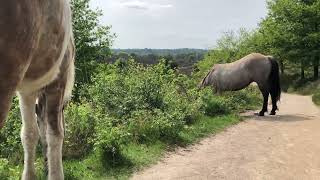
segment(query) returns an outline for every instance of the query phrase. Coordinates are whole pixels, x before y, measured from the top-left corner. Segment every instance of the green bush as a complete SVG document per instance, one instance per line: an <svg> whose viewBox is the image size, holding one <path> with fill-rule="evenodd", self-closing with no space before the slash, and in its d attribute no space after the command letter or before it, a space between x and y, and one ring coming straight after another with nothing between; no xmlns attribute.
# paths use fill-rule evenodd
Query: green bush
<svg viewBox="0 0 320 180"><path fill-rule="evenodd" d="M228 101L225 97L214 95L213 94L211 90L212 89L207 89L204 92L203 96L202 94L203 104L204 111L207 116L213 116L230 113L230 108L227 101Z"/></svg>
<svg viewBox="0 0 320 180"><path fill-rule="evenodd" d="M260 91L257 86L248 86L248 87L242 90L233 92L226 92L222 95L225 97L226 97L228 106L232 111L237 112L241 112L241 111L254 109L258 106L256 105L262 105L262 96Z"/></svg>
<svg viewBox="0 0 320 180"><path fill-rule="evenodd" d="M239 91L231 92L225 92L221 93L221 95L214 94L210 88L207 88L202 91L202 108L204 111L205 115L209 116L213 116L231 113L232 112L242 112L240 111L255 109L257 106L257 104L260 105L262 101L262 97L260 92L256 86L250 86L245 89Z"/></svg>
<svg viewBox="0 0 320 180"><path fill-rule="evenodd" d="M102 150L103 154L112 158L119 155L121 147L129 142L146 143L158 140L170 141L175 140L186 125L194 122L201 113L205 112L206 115L213 116L227 114L233 111L238 111L249 108L249 105L256 103L255 99L252 99L251 94L256 94L256 88L249 87L247 90L236 92L225 93L221 96L213 95L212 91L208 89L201 91L197 90L195 81L189 77L177 74L174 70L170 69L163 61L156 65L145 67L131 60L127 61L119 61L114 64L105 65L101 65L99 72L94 80L94 85L87 87L86 93L86 97L91 97L86 99L100 116L96 128L95 147Z"/></svg>
<svg viewBox="0 0 320 180"><path fill-rule="evenodd" d="M11 108L10 112L6 121L5 124L4 128L0 130L0 158L7 158L12 162L17 163L22 161L23 159L23 149L21 143L20 134L21 126L22 122L18 103L18 98L14 98Z"/></svg>
<svg viewBox="0 0 320 180"><path fill-rule="evenodd" d="M88 87L88 92L90 99L86 98L92 105L103 117L97 128L96 146L108 153L115 153L117 149L121 148L121 144L125 144L127 141L146 142L151 142L152 140L159 139L167 140L177 137L179 132L181 131L186 123L194 120L200 112L201 102L197 91L191 87L192 84L190 79L183 75L179 75L162 61L158 65L145 67L131 60L127 62L116 62L115 64L102 66L100 72L95 79L93 86Z"/></svg>
<svg viewBox="0 0 320 180"><path fill-rule="evenodd" d="M312 97L313 102L317 105L320 105L320 93L318 90Z"/></svg>
<svg viewBox="0 0 320 180"><path fill-rule="evenodd" d="M6 159L0 158L0 179L3 180L8 180L19 179L20 175L20 169L18 167L10 166L9 161Z"/></svg>
<svg viewBox="0 0 320 180"><path fill-rule="evenodd" d="M81 157L90 153L93 147L93 143L95 135L95 131L97 115L96 114L88 103L84 102L80 104L76 104L70 103L69 105L65 110L64 115L65 113L65 126L66 126L64 146L64 153L63 151L64 156L70 158L74 158Z"/></svg>

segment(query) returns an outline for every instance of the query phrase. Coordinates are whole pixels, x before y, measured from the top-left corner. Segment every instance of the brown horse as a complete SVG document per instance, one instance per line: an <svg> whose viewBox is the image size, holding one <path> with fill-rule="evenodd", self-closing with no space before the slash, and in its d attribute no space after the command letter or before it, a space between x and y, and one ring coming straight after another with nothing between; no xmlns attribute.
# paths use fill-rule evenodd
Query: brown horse
<svg viewBox="0 0 320 180"><path fill-rule="evenodd" d="M273 108L270 114L275 116L277 108L277 101L280 100L281 90L280 86L279 67L277 61L273 57L264 55L257 53L252 53L235 62L227 64L218 64L214 65L210 71L205 77L200 84L201 89L202 88L209 85L214 87L217 92L226 91L235 91L240 90L246 87L253 82L256 82L263 96L264 100L262 109L259 114L262 117L267 110L267 106L269 94L271 94Z"/></svg>
<svg viewBox="0 0 320 180"><path fill-rule="evenodd" d="M23 124L21 134L22 143L24 148L24 168L22 179L27 180L32 180L36 178L35 167L35 153L39 138L41 136L42 141L47 147L46 154L48 157L48 179L52 179L59 180L64 178L62 164L62 147L64 135L63 116L63 107L69 97L70 97L74 79L74 51L71 20L71 12L69 0L47 0L43 1L33 0L9 0L0 2L0 112L0 128L3 126L9 110L12 98L16 92L18 93ZM45 100L38 100L46 108L42 108L42 113L38 114L43 123L39 130L35 111L36 102L39 97L45 97Z"/></svg>

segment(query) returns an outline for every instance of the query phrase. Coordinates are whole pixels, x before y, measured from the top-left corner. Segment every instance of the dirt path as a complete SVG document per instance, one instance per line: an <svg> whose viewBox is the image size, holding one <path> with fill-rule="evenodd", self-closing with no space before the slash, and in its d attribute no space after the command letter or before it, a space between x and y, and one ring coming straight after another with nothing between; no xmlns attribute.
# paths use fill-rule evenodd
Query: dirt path
<svg viewBox="0 0 320 180"><path fill-rule="evenodd" d="M312 102L310 97L306 97L294 95L284 94L280 106L280 111L277 116L256 117L250 113L246 115L247 120L215 136L210 137L197 144L186 149L181 149L174 153L168 155L160 162L156 165L144 171L134 175L133 179L140 180L163 179L167 180L184 179L220 179L243 180L303 180L320 179L320 111Z"/></svg>

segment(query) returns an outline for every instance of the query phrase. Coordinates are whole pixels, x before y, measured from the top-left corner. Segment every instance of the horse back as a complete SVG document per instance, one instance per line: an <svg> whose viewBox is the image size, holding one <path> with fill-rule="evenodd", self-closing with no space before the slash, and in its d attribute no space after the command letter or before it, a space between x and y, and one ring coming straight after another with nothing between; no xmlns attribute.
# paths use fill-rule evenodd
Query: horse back
<svg viewBox="0 0 320 180"><path fill-rule="evenodd" d="M261 54L256 53L252 53L238 60L231 63L226 64L222 64L216 65L215 70L215 75L218 83L219 83L218 87L222 90L239 90L244 88L250 84L250 83L255 82L259 84L266 83L269 76L271 67L270 62L267 57Z"/></svg>

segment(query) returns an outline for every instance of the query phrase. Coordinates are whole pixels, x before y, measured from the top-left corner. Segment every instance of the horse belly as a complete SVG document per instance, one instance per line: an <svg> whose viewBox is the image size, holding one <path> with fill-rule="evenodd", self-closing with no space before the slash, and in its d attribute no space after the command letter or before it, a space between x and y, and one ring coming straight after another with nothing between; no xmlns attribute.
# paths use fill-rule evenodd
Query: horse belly
<svg viewBox="0 0 320 180"><path fill-rule="evenodd" d="M37 47L37 43L39 38L38 34L40 30L39 19L39 13L38 9L33 7L37 5L37 3L31 1L23 0L11 0L9 1L1 1L0 4L0 59L1 72L0 75L19 74L23 74L26 70L27 67L30 62L30 58Z"/></svg>
<svg viewBox="0 0 320 180"><path fill-rule="evenodd" d="M33 92L38 90L44 87L54 81L57 77L60 71L60 68L61 62L58 62L50 68L47 72L41 75L42 76L36 79L32 79L24 78L20 83L17 89L17 91L22 92Z"/></svg>
<svg viewBox="0 0 320 180"><path fill-rule="evenodd" d="M248 86L252 81L248 73L240 68L234 70L229 69L224 71L220 75L220 90L225 91L235 91L240 90Z"/></svg>
<svg viewBox="0 0 320 180"><path fill-rule="evenodd" d="M69 5L65 4L66 5L59 4L59 1L55 2L49 2L48 0L49 5L43 11L43 26L40 35L39 45L34 54L31 60L31 62L27 70L23 79L18 88L19 91L36 90L40 89L49 84L58 76L63 57L66 51L70 36L71 32L71 16L70 12ZM58 9L51 9L56 8Z"/></svg>

